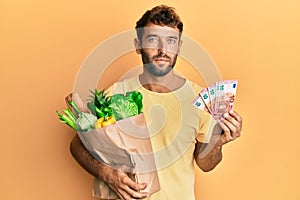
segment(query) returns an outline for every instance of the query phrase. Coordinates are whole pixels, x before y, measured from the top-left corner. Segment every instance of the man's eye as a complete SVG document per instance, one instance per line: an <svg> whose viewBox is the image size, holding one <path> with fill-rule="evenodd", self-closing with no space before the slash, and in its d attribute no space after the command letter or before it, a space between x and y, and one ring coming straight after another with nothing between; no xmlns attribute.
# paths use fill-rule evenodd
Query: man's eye
<svg viewBox="0 0 300 200"><path fill-rule="evenodd" d="M150 37L149 39L148 37L148 42L153 43L157 43L158 41L158 39L154 37Z"/></svg>
<svg viewBox="0 0 300 200"><path fill-rule="evenodd" d="M169 40L168 38L168 43L170 44L174 44L178 41L176 39L170 38Z"/></svg>

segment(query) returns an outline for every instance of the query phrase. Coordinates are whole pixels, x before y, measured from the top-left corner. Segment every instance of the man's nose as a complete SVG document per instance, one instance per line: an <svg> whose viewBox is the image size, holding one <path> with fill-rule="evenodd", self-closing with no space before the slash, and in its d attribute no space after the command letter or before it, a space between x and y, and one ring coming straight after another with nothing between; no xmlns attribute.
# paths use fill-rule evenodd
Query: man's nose
<svg viewBox="0 0 300 200"><path fill-rule="evenodd" d="M158 49L159 53L167 53L167 45L165 41L161 39L159 41Z"/></svg>

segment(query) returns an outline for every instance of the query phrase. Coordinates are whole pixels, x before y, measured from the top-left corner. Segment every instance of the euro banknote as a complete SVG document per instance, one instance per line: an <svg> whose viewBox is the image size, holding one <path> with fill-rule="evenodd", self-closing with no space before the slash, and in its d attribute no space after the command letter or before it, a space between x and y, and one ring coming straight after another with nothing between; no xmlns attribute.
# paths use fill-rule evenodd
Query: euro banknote
<svg viewBox="0 0 300 200"><path fill-rule="evenodd" d="M230 110L233 110L234 106L235 96L236 98L236 92L238 81L236 80L222 80L224 81L219 81L215 83L215 84L201 90L198 95L194 100L193 103L196 107L200 109L208 112L212 115L214 119L219 119L222 115Z"/></svg>

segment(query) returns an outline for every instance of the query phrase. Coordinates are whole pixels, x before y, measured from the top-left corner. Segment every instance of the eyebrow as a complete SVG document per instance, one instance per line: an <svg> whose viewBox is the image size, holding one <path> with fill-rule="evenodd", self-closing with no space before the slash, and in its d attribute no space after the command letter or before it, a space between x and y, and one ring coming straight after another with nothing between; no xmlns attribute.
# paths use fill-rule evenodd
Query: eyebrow
<svg viewBox="0 0 300 200"><path fill-rule="evenodd" d="M168 38L177 39L179 38L176 36L168 36Z"/></svg>
<svg viewBox="0 0 300 200"><path fill-rule="evenodd" d="M146 38L153 37L158 37L158 35L154 34L149 34L149 36L148 34Z"/></svg>
<svg viewBox="0 0 300 200"><path fill-rule="evenodd" d="M158 35L154 34L150 34L146 36L146 38L153 37L160 37ZM178 39L178 37L176 36L169 36L166 38Z"/></svg>

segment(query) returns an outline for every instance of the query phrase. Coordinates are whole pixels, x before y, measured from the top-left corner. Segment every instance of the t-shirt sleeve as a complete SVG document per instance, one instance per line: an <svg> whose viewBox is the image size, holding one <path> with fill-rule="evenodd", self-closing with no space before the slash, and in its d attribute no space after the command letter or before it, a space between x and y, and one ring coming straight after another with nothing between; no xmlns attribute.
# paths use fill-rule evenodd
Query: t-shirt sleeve
<svg viewBox="0 0 300 200"><path fill-rule="evenodd" d="M212 133L213 120L211 115L207 112L199 109L198 112L199 120L195 138L198 141L204 143L208 143L211 137ZM198 94L203 88L193 82L190 81L192 87L194 92L194 96L197 96Z"/></svg>
<svg viewBox="0 0 300 200"><path fill-rule="evenodd" d="M196 140L203 143L208 143L210 139L212 134L212 130L211 130L213 119L212 121L212 116L208 113L204 111L200 110L199 111L200 115L200 119L198 128L196 136Z"/></svg>

